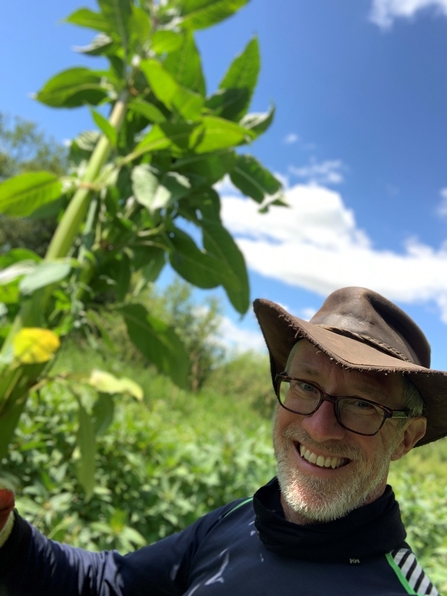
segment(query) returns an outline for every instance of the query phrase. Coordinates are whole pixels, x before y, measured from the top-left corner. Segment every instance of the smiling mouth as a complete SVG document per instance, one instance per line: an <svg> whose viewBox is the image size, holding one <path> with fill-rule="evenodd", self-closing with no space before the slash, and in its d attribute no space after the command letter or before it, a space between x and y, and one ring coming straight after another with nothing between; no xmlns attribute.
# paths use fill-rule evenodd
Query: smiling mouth
<svg viewBox="0 0 447 596"><path fill-rule="evenodd" d="M336 469L344 466L348 464L351 460L344 458L337 457L333 456L326 456L318 455L311 451L310 449L299 443L295 443L295 447L302 458L308 462L318 467L323 468L329 468Z"/></svg>

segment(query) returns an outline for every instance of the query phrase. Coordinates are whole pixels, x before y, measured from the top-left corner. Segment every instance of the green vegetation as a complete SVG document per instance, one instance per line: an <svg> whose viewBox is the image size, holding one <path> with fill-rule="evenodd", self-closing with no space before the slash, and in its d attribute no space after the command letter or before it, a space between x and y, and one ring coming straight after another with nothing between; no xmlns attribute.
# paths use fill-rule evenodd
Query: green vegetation
<svg viewBox="0 0 447 596"><path fill-rule="evenodd" d="M37 148L45 142L36 135L32 139L35 149L32 159L20 159L15 149L27 146L28 136L20 129L0 128L5 140L0 152L4 180L0 184L0 215L18 218L50 218L58 223L43 258L28 245L0 255L0 457L6 454L30 393L51 380L49 371L62 340L81 327L103 334L104 311L127 330L127 338L143 356L180 387L198 389L206 380L204 373L211 350L197 352L197 338L203 332L188 322L192 335L178 336L185 323L179 297L172 325L164 322L139 298L146 285L155 281L167 262L186 281L204 290L221 286L235 310L244 315L250 304L248 277L244 258L231 234L225 228L220 216L221 199L213 186L228 175L239 190L258 205L261 212L284 205L281 182L245 149L269 128L275 112L272 106L264 113L249 112L261 65L258 38L253 37L229 66L216 90L207 90L200 55L194 37L195 31L214 26L237 12L248 0L169 0L157 3L140 0L98 0L97 11L82 7L67 17L67 22L96 31L91 44L79 51L93 59L100 55L108 66L100 70L78 66L62 71L47 81L36 95L36 100L57 110L89 106L95 130L85 132L71 141L66 171L60 172L50 154L45 165ZM74 435L80 453L78 477L89 499L94 491L95 426L75 385L69 394L78 406L78 420ZM125 390L138 397L140 390L127 379L98 376L83 381L97 387L97 408L108 422L111 396ZM38 161L47 171L34 171ZM66 384L74 377L65 375Z"/></svg>

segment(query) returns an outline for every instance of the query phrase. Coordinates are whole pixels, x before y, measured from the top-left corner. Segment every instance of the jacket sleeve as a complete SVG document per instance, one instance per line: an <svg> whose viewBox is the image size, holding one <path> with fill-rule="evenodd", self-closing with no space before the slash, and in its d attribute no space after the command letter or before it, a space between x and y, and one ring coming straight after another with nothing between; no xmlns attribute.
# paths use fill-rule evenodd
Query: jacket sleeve
<svg viewBox="0 0 447 596"><path fill-rule="evenodd" d="M148 596L182 596L187 590L190 565L200 541L232 506L230 505L216 510L200 519L185 530L139 550L124 556L115 551L91 552L61 544L48 539L16 513L14 528L8 540L0 550L0 596Z"/></svg>

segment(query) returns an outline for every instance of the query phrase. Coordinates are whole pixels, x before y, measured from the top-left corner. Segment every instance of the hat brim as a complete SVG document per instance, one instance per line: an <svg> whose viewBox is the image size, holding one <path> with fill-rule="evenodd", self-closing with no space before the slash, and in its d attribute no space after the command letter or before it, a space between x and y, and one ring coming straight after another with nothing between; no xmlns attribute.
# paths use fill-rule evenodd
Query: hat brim
<svg viewBox="0 0 447 596"><path fill-rule="evenodd" d="M371 345L293 316L277 304L263 299L257 299L254 303L254 311L257 317L270 354L272 380L274 384L275 375L284 371L289 353L296 342L303 337L345 369L363 372L394 373L407 374L421 393L425 403L424 415L427 419L427 432L416 446L424 445L447 435L447 372L433 370L392 356Z"/></svg>

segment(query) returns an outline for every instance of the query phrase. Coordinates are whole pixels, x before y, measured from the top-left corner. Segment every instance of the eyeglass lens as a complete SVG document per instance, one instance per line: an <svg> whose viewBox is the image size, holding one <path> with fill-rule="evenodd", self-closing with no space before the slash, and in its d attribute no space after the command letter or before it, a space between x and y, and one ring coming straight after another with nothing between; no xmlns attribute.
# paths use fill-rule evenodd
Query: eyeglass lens
<svg viewBox="0 0 447 596"><path fill-rule="evenodd" d="M347 429L359 433L367 435L376 433L380 428L384 421L385 413L381 408L367 401L357 397L339 397L335 405L335 411L338 421ZM288 409L298 414L305 415L309 415L315 412L321 404L324 397L324 393L320 389L309 383L295 380L291 381L281 380L279 387L279 396L281 403Z"/></svg>

